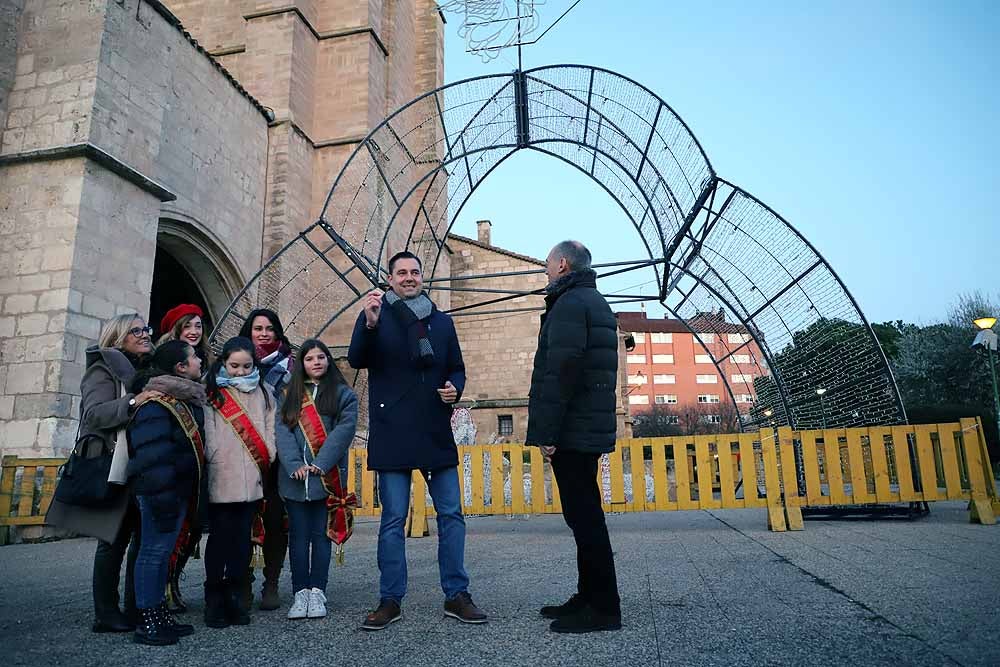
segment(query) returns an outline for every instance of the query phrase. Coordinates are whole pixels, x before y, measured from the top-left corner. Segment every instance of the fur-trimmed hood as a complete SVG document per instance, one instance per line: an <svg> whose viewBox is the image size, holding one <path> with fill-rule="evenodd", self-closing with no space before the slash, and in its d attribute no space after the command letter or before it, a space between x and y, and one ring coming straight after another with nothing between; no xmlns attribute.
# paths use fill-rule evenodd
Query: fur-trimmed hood
<svg viewBox="0 0 1000 667"><path fill-rule="evenodd" d="M205 405L207 401L204 386L192 380L174 375L166 374L152 377L143 388L148 391L158 391L182 401L194 403L198 405Z"/></svg>

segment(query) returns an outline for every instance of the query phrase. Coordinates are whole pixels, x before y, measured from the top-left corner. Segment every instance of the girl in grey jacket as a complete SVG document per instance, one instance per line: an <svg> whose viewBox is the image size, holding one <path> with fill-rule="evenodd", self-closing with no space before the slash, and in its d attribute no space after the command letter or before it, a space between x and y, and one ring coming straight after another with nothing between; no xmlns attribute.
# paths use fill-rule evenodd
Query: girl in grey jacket
<svg viewBox="0 0 1000 667"><path fill-rule="evenodd" d="M327 534L327 490L321 478L335 467L339 468L342 484L346 482L348 450L356 432L358 400L335 365L328 349L320 340L306 340L299 351L291 380L281 398L276 423L276 443L279 461L278 490L285 502L289 520L289 555L295 599L288 613L290 619L321 618L326 615L326 589L332 546ZM302 425L304 407L310 411L313 405L327 434L315 455Z"/></svg>

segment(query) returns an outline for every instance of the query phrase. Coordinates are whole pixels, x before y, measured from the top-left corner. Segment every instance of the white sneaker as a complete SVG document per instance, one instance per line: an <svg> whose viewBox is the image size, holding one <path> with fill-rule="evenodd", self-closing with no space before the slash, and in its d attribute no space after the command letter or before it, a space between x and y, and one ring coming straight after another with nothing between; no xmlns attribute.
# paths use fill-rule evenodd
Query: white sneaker
<svg viewBox="0 0 1000 667"><path fill-rule="evenodd" d="M303 589L295 592L294 600L287 614L287 619L297 620L304 619L310 616L310 605L311 593L309 589Z"/></svg>
<svg viewBox="0 0 1000 667"><path fill-rule="evenodd" d="M309 593L308 608L308 618L322 618L327 615L326 602L326 596L319 588L312 588Z"/></svg>

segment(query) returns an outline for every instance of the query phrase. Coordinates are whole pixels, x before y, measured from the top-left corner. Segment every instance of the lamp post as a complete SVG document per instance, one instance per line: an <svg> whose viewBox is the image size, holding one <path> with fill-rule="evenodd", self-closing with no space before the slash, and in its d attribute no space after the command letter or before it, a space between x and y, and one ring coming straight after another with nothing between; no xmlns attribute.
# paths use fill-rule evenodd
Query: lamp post
<svg viewBox="0 0 1000 667"><path fill-rule="evenodd" d="M974 324L979 330L972 345L973 348L981 347L986 349L991 375L993 392L994 396L994 408L996 415L998 430L1000 430L1000 393L998 387L994 353L998 347L998 335L992 330L998 319L994 317L981 317L974 320Z"/></svg>
<svg viewBox="0 0 1000 667"><path fill-rule="evenodd" d="M816 388L816 393L819 397L821 405L821 409L823 429L825 430L827 427L825 412L825 405L823 397L827 390L826 388Z"/></svg>

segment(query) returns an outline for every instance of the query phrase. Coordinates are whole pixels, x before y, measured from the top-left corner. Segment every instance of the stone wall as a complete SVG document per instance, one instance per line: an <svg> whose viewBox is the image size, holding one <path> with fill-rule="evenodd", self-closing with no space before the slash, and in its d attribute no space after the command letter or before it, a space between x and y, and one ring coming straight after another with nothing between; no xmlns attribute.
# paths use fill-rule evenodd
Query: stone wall
<svg viewBox="0 0 1000 667"><path fill-rule="evenodd" d="M514 433L503 440L522 443L526 434L528 393L532 366L537 343L540 310L507 314L461 315L454 318L467 369L467 382L462 404L469 406L477 429L479 442L484 443L497 436L499 414L511 414L514 421ZM547 285L545 273L462 281L460 276L543 269L544 262L457 236L450 235L447 242L452 251L452 287L530 291ZM530 296L476 309L483 311L524 308L542 308L544 304L542 296ZM483 292L451 292L452 308L480 302L488 298Z"/></svg>
<svg viewBox="0 0 1000 667"><path fill-rule="evenodd" d="M147 312L159 220L166 215L194 228L231 266L233 274L245 280L260 263L267 122L261 109L179 30L172 17L139 0L92 2L27 0L17 39L16 71L0 144L0 451L25 455L66 454L75 439L79 384L84 368L84 349L97 338L103 321L120 312Z"/></svg>

